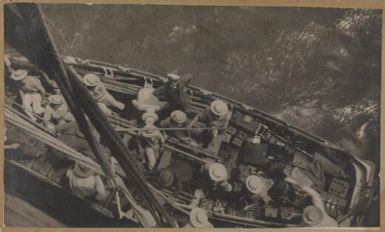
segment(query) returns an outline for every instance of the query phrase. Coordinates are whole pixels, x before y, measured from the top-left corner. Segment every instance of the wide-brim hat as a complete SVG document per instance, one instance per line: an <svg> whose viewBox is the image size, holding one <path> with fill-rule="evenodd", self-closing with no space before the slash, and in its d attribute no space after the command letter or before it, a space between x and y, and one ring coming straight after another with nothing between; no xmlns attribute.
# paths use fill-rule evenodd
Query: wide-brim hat
<svg viewBox="0 0 385 232"><path fill-rule="evenodd" d="M171 187L174 182L175 177L173 172L171 170L167 169L163 169L159 174L159 184L163 187Z"/></svg>
<svg viewBox="0 0 385 232"><path fill-rule="evenodd" d="M208 218L207 213L204 209L197 207L196 207L191 210L189 215L190 223L196 228L207 228L212 227L212 225L209 221Z"/></svg>
<svg viewBox="0 0 385 232"><path fill-rule="evenodd" d="M219 182L223 181L227 179L227 170L225 166L223 164L219 163L213 163L209 166L209 170L208 170L210 178L214 181Z"/></svg>
<svg viewBox="0 0 385 232"><path fill-rule="evenodd" d="M24 79L28 76L28 72L27 71L23 69L18 69L20 70L16 70L12 72L10 77L12 80L19 81Z"/></svg>
<svg viewBox="0 0 385 232"><path fill-rule="evenodd" d="M50 103L55 105L59 105L63 103L64 103L64 99L62 95L50 95L48 98L48 99Z"/></svg>
<svg viewBox="0 0 385 232"><path fill-rule="evenodd" d="M76 162L74 166L73 172L74 174L75 175L80 178L87 178L96 173L95 172L95 171L88 167L80 163Z"/></svg>
<svg viewBox="0 0 385 232"><path fill-rule="evenodd" d="M307 206L302 213L302 218L305 223L309 225L318 225L323 219L324 215L322 211L318 207L314 205L309 205L311 206Z"/></svg>
<svg viewBox="0 0 385 232"><path fill-rule="evenodd" d="M96 74L90 73L83 76L83 82L84 82L86 86L91 86L89 87L97 86L100 81L99 77Z"/></svg>
<svg viewBox="0 0 385 232"><path fill-rule="evenodd" d="M157 114L153 112L149 111L151 112L145 112L142 116L141 118L145 123L146 119L151 118L155 119L154 120L155 123L158 119L159 118Z"/></svg>
<svg viewBox="0 0 385 232"><path fill-rule="evenodd" d="M186 113L183 113L185 112L178 110L176 110L172 112L171 115L172 120L178 123L183 123L187 121L187 117Z"/></svg>
<svg viewBox="0 0 385 232"><path fill-rule="evenodd" d="M217 99L218 100L214 100L210 105L210 108L212 113L218 116L223 116L227 114L229 110L228 106L224 101Z"/></svg>
<svg viewBox="0 0 385 232"><path fill-rule="evenodd" d="M254 175L250 175L246 178L245 183L245 184L247 188L251 193L258 194L268 191L265 188L265 183L264 178Z"/></svg>
<svg viewBox="0 0 385 232"><path fill-rule="evenodd" d="M141 132L141 135L146 138L153 138L157 136L157 131L158 133L157 129L158 131L157 127L156 127L152 125L146 125Z"/></svg>

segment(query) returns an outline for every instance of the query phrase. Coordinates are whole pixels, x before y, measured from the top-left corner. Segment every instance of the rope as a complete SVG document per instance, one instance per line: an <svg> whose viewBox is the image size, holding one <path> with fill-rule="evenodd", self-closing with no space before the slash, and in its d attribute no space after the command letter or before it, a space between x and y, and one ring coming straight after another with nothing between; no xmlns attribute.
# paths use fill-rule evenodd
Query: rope
<svg viewBox="0 0 385 232"><path fill-rule="evenodd" d="M90 158L75 150L51 135L45 133L38 129L33 127L30 123L8 108L6 108L5 115L6 121L19 128L23 130L28 134L32 136L36 139L53 148L61 152L68 158L75 161L80 163L95 171L99 175L105 176L105 174L102 170L99 164L95 162ZM132 207L139 220L145 225L149 225L146 218L141 211L143 211L140 207L135 201L133 196L129 192L125 186L115 181L113 181L119 188Z"/></svg>
<svg viewBox="0 0 385 232"><path fill-rule="evenodd" d="M33 121L32 122L30 117L24 114L13 109L12 107L7 106L5 107L9 107L9 110L16 114L21 118L25 120L46 132L52 135L52 132L48 131L47 128L40 124L36 122ZM6 99L12 102L14 102L15 105L21 107L23 109L24 109L22 105L20 105L7 97Z"/></svg>
<svg viewBox="0 0 385 232"><path fill-rule="evenodd" d="M27 111L33 114L34 116L42 121L44 121L44 118L32 111L27 109L22 105L20 104L8 97L6 97L6 100L11 102L13 104L25 111Z"/></svg>
<svg viewBox="0 0 385 232"><path fill-rule="evenodd" d="M225 129L225 127L196 127L198 128L190 127L183 127L179 128L175 127L165 128L160 128L154 127L154 129L162 131L182 131L199 130L208 130L221 129ZM127 128L119 127L119 126L115 128L117 129L115 130L120 131L141 131L148 130L148 128L137 128L133 127Z"/></svg>
<svg viewBox="0 0 385 232"><path fill-rule="evenodd" d="M93 170L99 174L104 176L104 172L102 170L99 165L90 158L75 150L51 135L38 129L33 126L27 121L6 107L5 112L5 120L15 126L21 129L38 140L63 153L69 158L84 165Z"/></svg>

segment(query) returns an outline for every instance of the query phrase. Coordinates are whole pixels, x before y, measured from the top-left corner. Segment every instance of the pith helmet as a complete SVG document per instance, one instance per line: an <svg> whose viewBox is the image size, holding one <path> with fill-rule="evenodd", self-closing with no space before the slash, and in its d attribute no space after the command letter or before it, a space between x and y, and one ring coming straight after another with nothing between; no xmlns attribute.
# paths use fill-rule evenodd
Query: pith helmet
<svg viewBox="0 0 385 232"><path fill-rule="evenodd" d="M48 99L51 104L58 105L63 103L64 101L64 99L62 95L52 95L48 97Z"/></svg>
<svg viewBox="0 0 385 232"><path fill-rule="evenodd" d="M176 74L171 73L170 72L167 76L169 80L174 81L178 81L180 78L180 76Z"/></svg>
<svg viewBox="0 0 385 232"><path fill-rule="evenodd" d="M209 222L208 217L208 216L205 210L201 208L195 207L190 211L189 218L192 225L196 228L206 228L213 227L211 223Z"/></svg>
<svg viewBox="0 0 385 232"><path fill-rule="evenodd" d="M100 81L99 77L96 74L90 73L83 76L83 81L85 84L85 85L93 87L94 86L98 85L98 84Z"/></svg>
<svg viewBox="0 0 385 232"><path fill-rule="evenodd" d="M187 118L186 112L185 114L184 112L179 110L176 110L172 112L171 115L172 120L178 123L182 123L186 122Z"/></svg>
<svg viewBox="0 0 385 232"><path fill-rule="evenodd" d="M22 80L26 78L28 74L26 70L22 69L18 69L20 70L13 71L11 74L10 78L13 80L18 81Z"/></svg>
<svg viewBox="0 0 385 232"><path fill-rule="evenodd" d="M210 105L210 108L213 114L217 115L218 116L223 116L227 114L229 110L228 107L228 106L224 101L217 99L218 100L214 100Z"/></svg>
<svg viewBox="0 0 385 232"><path fill-rule="evenodd" d="M147 119L152 118L155 123L158 119L158 115L156 113L149 111L150 112L146 112L141 116L143 117L141 117L144 122L146 122Z"/></svg>
<svg viewBox="0 0 385 232"><path fill-rule="evenodd" d="M254 175L250 175L246 178L245 183L246 186L249 191L255 194L258 194L263 193L267 191L265 182L264 178Z"/></svg>

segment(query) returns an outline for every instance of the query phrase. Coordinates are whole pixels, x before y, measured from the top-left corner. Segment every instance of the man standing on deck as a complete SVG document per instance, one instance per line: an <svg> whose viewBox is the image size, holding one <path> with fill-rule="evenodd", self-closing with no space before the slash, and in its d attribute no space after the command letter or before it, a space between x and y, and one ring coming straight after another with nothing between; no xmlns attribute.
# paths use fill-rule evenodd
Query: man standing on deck
<svg viewBox="0 0 385 232"><path fill-rule="evenodd" d="M165 140L164 136L163 135L156 126L152 125L147 125L139 132L138 136L137 145L138 145L139 153L143 154L144 152L146 161L146 163L149 170L152 170L155 166L157 161L160 156L162 145L164 144Z"/></svg>
<svg viewBox="0 0 385 232"><path fill-rule="evenodd" d="M160 127L162 128L166 128L171 129L166 131L166 134L173 137L185 142L191 142L189 134L186 127L187 127L187 121L188 119L186 113L180 110L176 110L171 113L169 117L165 119L160 122Z"/></svg>
<svg viewBox="0 0 385 232"><path fill-rule="evenodd" d="M224 133L227 127L232 114L227 104L223 100L217 99L211 102L210 106L195 117L188 127L194 127L198 128L194 130L192 132L195 138L199 138L199 141L203 142L203 147L207 147L211 140L219 135ZM199 127L203 127L212 128L212 129L207 130L198 129Z"/></svg>
<svg viewBox="0 0 385 232"><path fill-rule="evenodd" d="M40 80L33 76L29 76L27 70L20 69L11 72L10 78L20 84L19 91L22 100L22 104L24 108L26 114L34 121L38 120L34 115L40 115L45 111L41 104L46 92Z"/></svg>
<svg viewBox="0 0 385 232"><path fill-rule="evenodd" d="M186 110L190 105L190 96L188 95L186 87L191 80L192 79L182 80L181 79L179 75L171 73L167 75L168 81L163 85L158 88L154 91L154 95L158 97L160 101L165 101L169 103L168 112L171 112L178 109L181 110Z"/></svg>
<svg viewBox="0 0 385 232"><path fill-rule="evenodd" d="M89 90L91 95L97 102L100 108L105 114L109 115L113 114L110 108L111 106L119 109L122 110L125 108L125 105L121 102L118 101L108 92L103 84L100 80L98 76L92 73L87 74L83 76L83 81Z"/></svg>

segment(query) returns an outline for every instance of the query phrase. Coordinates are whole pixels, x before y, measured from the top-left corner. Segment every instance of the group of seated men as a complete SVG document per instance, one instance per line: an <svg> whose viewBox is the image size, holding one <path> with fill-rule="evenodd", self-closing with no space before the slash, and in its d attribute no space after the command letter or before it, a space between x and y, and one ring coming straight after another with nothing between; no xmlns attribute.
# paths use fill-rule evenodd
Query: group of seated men
<svg viewBox="0 0 385 232"><path fill-rule="evenodd" d="M143 158L143 162L150 171L154 168L160 156L162 146L169 137L185 143L206 147L211 140L224 132L231 116L231 111L227 103L221 100L213 100L207 108L198 113L189 114L190 100L185 83L175 74L169 74L167 82L155 89L150 85L145 85L138 93L136 99L132 100L132 111L138 111L136 121L139 126L138 131L134 137L136 148ZM41 122L50 131L54 133L57 137L68 145L84 154L94 158L86 141L68 108L63 96L57 90L47 93L41 81L41 77L29 75L26 70L18 69L11 72L10 79L16 82L25 113L34 121ZM107 115L115 114L114 109L127 110L125 104L115 99L108 91L98 76L92 73L83 75L82 80L99 107ZM95 186L96 193L105 196L104 191L100 184L100 180L95 173L89 171L82 165L77 164L66 174L70 181L70 186L73 190L86 196L90 195L89 191L83 192L80 186Z"/></svg>
<svg viewBox="0 0 385 232"><path fill-rule="evenodd" d="M129 111L134 111L135 115L134 122L139 126L137 135L134 137L135 143L135 147L143 157L147 167L150 171L155 165L161 153L162 145L168 137L172 137L184 143L199 145L206 148L212 140L220 134L224 133L231 116L231 111L227 103L218 99L212 101L209 107L194 115L190 119L189 108L191 107L189 95L187 94L186 81L181 79L177 74L167 74L168 79L164 84L155 89L151 84L146 84L138 92L136 97L132 102L132 109ZM97 75L92 73L88 73L83 76L83 81L100 108L105 114L109 115L114 114L114 109L127 110L125 104L115 99L106 89L103 83Z"/></svg>
<svg viewBox="0 0 385 232"><path fill-rule="evenodd" d="M29 75L27 71L23 69L19 69L17 70L12 70L10 75L10 79L14 81L20 96L23 109L27 116L33 121L41 121L50 131L54 130L56 126L69 122L74 121L74 119L72 115L69 111L68 107L63 97L60 92L55 89L51 93L47 93L39 77L37 76Z"/></svg>

